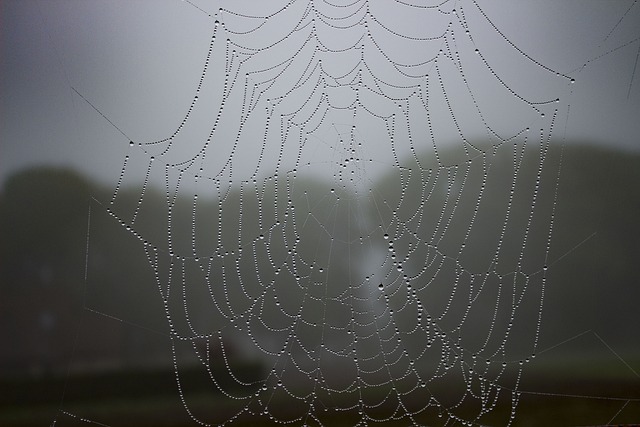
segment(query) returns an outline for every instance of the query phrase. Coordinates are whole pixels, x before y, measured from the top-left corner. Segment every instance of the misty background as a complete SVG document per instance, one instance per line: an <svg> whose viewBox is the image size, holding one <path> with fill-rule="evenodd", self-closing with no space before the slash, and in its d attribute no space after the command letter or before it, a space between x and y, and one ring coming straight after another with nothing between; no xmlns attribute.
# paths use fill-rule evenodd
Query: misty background
<svg viewBox="0 0 640 427"><path fill-rule="evenodd" d="M524 282L529 286L513 327L519 333L505 334L513 304L500 306L496 332L487 335L488 349L503 349L505 372L486 369L482 375L513 385L522 359L528 358L535 340L537 357L524 371L525 387L558 394L592 386L595 396L627 396L639 379L637 256L640 252L638 174L640 87L636 71L640 46L640 8L636 2L575 2L495 2L481 7L504 38L477 15L469 17L476 43L495 69L510 73L518 93L544 100L559 99L557 120L552 120L555 104L540 107L547 115L539 118L513 107L514 97L488 86L478 93L483 112L497 134L509 136L530 125L535 130L525 146L519 138L512 148L486 136L484 126L449 91L468 140L492 155L469 158L462 155L459 137L448 117L444 99L436 97L431 111L437 134L437 152L421 138L428 133L424 125L412 146L400 125L393 151L384 127L372 119L353 119L359 130L351 131L350 113L330 112L327 124L308 140L298 159L286 149L281 169L274 171L279 145L295 146L295 138L264 137L264 159L250 141L261 138L261 122L250 122L236 152L231 152L237 104L230 103L223 118L221 151L211 155L201 182L190 169L181 182L147 159L159 149L143 142L164 139L178 128L195 96L215 18L241 27L241 20L196 2L3 2L0 159L1 198L0 343L0 372L7 414L38 404L50 421L58 409L49 403L62 397L69 403L167 392L176 397L171 361L179 362L183 391L198 397L212 388L201 362L204 357L224 390L261 393L259 386L277 387L275 372L302 389L313 386L281 364L278 353L287 343L291 358L304 366L304 353L325 345L333 350L373 333L367 315L389 320L407 335L403 348L415 358L427 340L435 344L416 365L427 379L435 376L449 349L436 335L410 335L413 326L425 320L411 301L417 291L431 315L447 306L441 326L454 327L465 315L466 300L473 291L473 272L486 273L488 286L463 324L464 361L482 345L494 307L496 283L504 279L505 301L516 297ZM191 119L200 125L188 127L171 159L189 158L212 124L217 99L201 97ZM356 370L337 356L323 367L327 383L340 389ZM214 50L208 94L221 92L224 53ZM292 324L282 313L303 313L306 327L298 330L294 349L283 331ZM402 220L415 225L416 236L437 245L416 249L410 236L390 227ZM357 349L376 373L376 348L362 339ZM416 51L403 40L391 51L410 62ZM274 6L244 3L235 7L258 16ZM298 290L299 274L311 283L332 283L327 289ZM456 295L450 287L457 268L452 258L466 267ZM246 67L253 72L277 61L284 50ZM354 319L339 302L348 293L357 312L369 313ZM376 11L394 25L405 24L380 2ZM470 62L466 72L490 83L479 63ZM338 74L350 61L324 61L325 68ZM535 219L524 245L526 222L536 196ZM246 313L248 326L218 327ZM534 187L537 168L544 162L540 197ZM434 32L448 24L452 3L440 21L433 21ZM443 375L445 385L433 381L434 392L462 379ZM510 184L520 184L506 220ZM346 41L326 33L323 40L337 49ZM512 156L522 147L522 169L515 171ZM492 258L502 228L508 222L500 253ZM522 275L517 275L519 250L527 252ZM279 37L281 28L264 26L266 38ZM331 101L349 103L349 96L336 90ZM203 339L171 340L172 333L182 337L202 334ZM285 113L306 98L279 105ZM328 340L319 326L327 324L334 329ZM473 216L481 189L483 193L479 217ZM543 311L538 342L536 324L538 309ZM510 43L545 68L533 66ZM479 187L488 164L489 186ZM301 171L291 171L292 161L301 159ZM387 251L387 234L399 236ZM632 416L638 408L635 399L626 409ZM397 164L411 165L411 179ZM421 286L421 277L433 277L428 286ZM549 133L537 140L537 126ZM564 375L564 383L543 380ZM399 85L391 71L384 78ZM434 164L434 153L448 165ZM240 373L243 388L230 373ZM421 26L417 17L407 31ZM414 175L436 170L434 177ZM394 366L405 370L408 358ZM427 219L411 219L419 211ZM471 179L462 184L465 169Z"/></svg>
<svg viewBox="0 0 640 427"><path fill-rule="evenodd" d="M197 355L212 354L212 369L220 387L232 393L245 392L235 381L262 382L277 361L269 352L278 352L286 336L269 329L288 326L278 314L280 306L289 313L302 312L307 325L305 332L298 328L299 348L316 348L320 344L339 347L348 335L339 328L323 337L313 323L323 322L322 286L316 303L304 302L293 277L287 274L287 248L278 244L278 233L264 237L271 243L262 247L257 221L244 226L245 243L238 238L238 216L225 216L221 237L231 251L231 258L217 258L214 238L203 238L197 250L213 254L210 280L214 287L207 290L196 263L186 270L188 287L181 288L180 279L167 278L165 268L152 269L140 241L109 215L98 200L110 198L111 190L70 170L57 168L33 168L10 176L0 198L0 228L3 238L1 279L2 287L1 340L12 344L3 348L1 364L8 405L42 405L64 392L68 405L93 399L129 398L175 392L174 380L166 369L172 357L179 357L182 391L197 396L212 389ZM556 393L590 389L596 396L617 396L634 388L638 357L637 336L640 325L637 314L638 291L635 264L640 232L635 213L640 207L637 187L640 156L575 143L565 149L549 266L543 306L543 322L535 360L524 370L525 387ZM399 310L394 322L401 331L411 331L416 323L415 311L406 307L405 285L392 278L395 266L383 261L384 281L359 282L354 262L358 247L351 249L348 263L346 246L333 244L333 256L324 257L329 242L323 229L306 227L298 230L302 243L296 248L299 261L312 259L317 264L308 277L330 275L328 291L337 296L351 288L362 296L361 313L371 312L385 320L385 305ZM498 322L488 336L486 320L496 306L490 283L462 326L465 349L481 348L485 337L491 338L489 348L498 348L510 316L510 272L522 242L518 221L526 219L530 204L518 202L511 213L513 232L507 232L498 270L505 274ZM519 368L518 357L527 357L531 350L533 326L540 303L540 276L535 258L543 254L546 243L545 222L532 229L524 269L530 273L527 297L516 313L514 331L507 341L508 370L498 378L502 384L509 383L511 370ZM330 183L299 178L296 183L302 190L289 193L294 201L307 201L318 218L335 218L334 229L339 235L361 232L362 217L351 217L349 208L334 216L335 196L327 191ZM486 270L497 230L503 226L503 216L480 217L465 250L464 265L470 272ZM166 240L166 199L161 189L149 188L136 228L152 244ZM258 214L255 195L229 195L221 206L214 198L200 201L197 220L205 234L216 235L218 213L237 211L238 203L244 199L243 220ZM434 276L427 288L412 280L429 314L437 317L451 297L451 277L446 266ZM171 332L184 336L213 332L227 321L216 312L258 313L265 325L253 324L250 331L225 327L222 335L168 344ZM190 247L192 200L178 197L173 209L175 248ZM472 192L462 198L449 233L438 244L442 251L460 239L459 231L477 201ZM403 345L412 355L424 348L424 339L434 339L433 357L421 357L416 365L427 373L439 359L438 337L408 335ZM448 315L437 324L442 328L455 325L464 313L469 290L463 280ZM415 250L403 270L410 275L424 268L421 256L433 262L435 255ZM483 200L498 210L506 198L503 186L491 185ZM136 209L139 197L137 189L121 188L119 209ZM336 366L341 367L333 381L342 382L353 369L337 360L322 368L329 381ZM394 199L395 174L376 182L381 199ZM338 304L331 308L331 325L353 327ZM512 167L507 157L493 165L496 178L509 176ZM520 182L532 182L537 162L525 162ZM268 224L283 206L271 201L261 215ZM437 212L446 199L443 192L430 197L431 208ZM406 240L393 243L399 259L407 256ZM168 301L174 332L168 326L160 295ZM275 278L274 264L285 267L274 288L264 286ZM251 296L266 294L258 311L251 308ZM410 185L407 196L415 202L422 186ZM243 246L255 252L241 259L232 254ZM546 190L553 188L554 173L543 175ZM538 209L550 208L552 200L548 197L539 200ZM365 256L377 258L388 250L382 246ZM294 345L290 356L299 363L304 360ZM304 378L289 377L287 381L304 386ZM361 349L361 354L376 355L375 347ZM210 301L227 302L228 307L213 307ZM521 185L519 197L527 198L528 189ZM172 297L168 297L164 284L172 283ZM454 377L447 379L445 390L452 390ZM560 151L556 146L549 155L556 159ZM218 360L222 353L229 358L225 365ZM368 300L379 302L379 308L369 306ZM365 327L353 331L365 337ZM397 215L411 214L411 206ZM42 412L53 417L54 408ZM238 276L227 273L238 267ZM263 202L274 196L268 191ZM342 191L340 198L353 197ZM391 297L382 303L387 291Z"/></svg>
<svg viewBox="0 0 640 427"><path fill-rule="evenodd" d="M2 3L2 102L2 151L0 169L3 179L16 170L36 163L72 166L109 185L120 169L128 141L101 118L73 90L80 92L136 141L162 138L175 128L194 94L194 83L199 77L210 34L210 10L201 11L188 2L164 1L146 2L8 1ZM634 2L608 2L572 0L563 2L547 1L537 3L497 1L481 7L505 36L528 55L551 69L577 79L568 98L571 110L566 123L559 124L561 134L569 141L588 141L629 150L638 150L640 90L636 74L640 15ZM546 82L523 77L517 87L546 91ZM259 15L254 3L245 5ZM479 27L480 36L490 31Z"/></svg>

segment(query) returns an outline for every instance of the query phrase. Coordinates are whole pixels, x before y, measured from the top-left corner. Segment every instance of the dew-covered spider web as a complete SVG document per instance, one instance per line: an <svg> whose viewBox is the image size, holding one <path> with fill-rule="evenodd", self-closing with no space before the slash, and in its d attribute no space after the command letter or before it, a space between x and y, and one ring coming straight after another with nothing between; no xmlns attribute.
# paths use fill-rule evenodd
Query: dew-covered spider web
<svg viewBox="0 0 640 427"><path fill-rule="evenodd" d="M559 254L552 258L558 183L562 172L561 142L569 109L573 78L530 57L501 32L477 1L387 1L293 0L255 3L185 4L208 20L210 29L188 100L166 134L135 137L98 104L76 92L119 132L128 150L110 197L92 204L92 219L102 213L126 235L148 267L149 277L131 279L130 288L145 282L155 289L162 338L170 350L166 360L175 373L175 390L188 421L196 425L374 425L394 422L398 425L510 425L517 418L522 375L537 356L544 320L548 273ZM101 419L65 409L64 417L99 424ZM89 248L101 232L90 227ZM89 304L92 313L100 313L99 304ZM127 321L114 311L103 315Z"/></svg>

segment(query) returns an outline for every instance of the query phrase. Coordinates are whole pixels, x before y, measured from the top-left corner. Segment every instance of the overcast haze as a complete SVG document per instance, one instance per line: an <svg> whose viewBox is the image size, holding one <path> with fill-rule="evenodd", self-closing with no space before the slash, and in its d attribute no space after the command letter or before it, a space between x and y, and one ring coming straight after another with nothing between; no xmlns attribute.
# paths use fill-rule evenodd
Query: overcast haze
<svg viewBox="0 0 640 427"><path fill-rule="evenodd" d="M545 426L574 411L571 425L623 424L640 418L636 257L640 250L640 166L640 0L41 0L1 0L0 167L2 249L0 327L0 374L45 382L0 382L12 399L0 405L0 424L17 414L49 412L48 422L148 425L173 421L170 412L203 425L276 423L329 425L378 423L515 425L514 417ZM580 142L619 150L587 149Z"/></svg>
<svg viewBox="0 0 640 427"><path fill-rule="evenodd" d="M105 183L115 183L128 145L122 135L92 109L73 89L77 90L104 113L120 129L134 141L148 141L169 136L184 115L193 97L211 35L212 21L204 2L158 1L6 1L2 2L2 112L0 169L2 179L19 169L38 164L73 166ZM580 139L636 150L640 147L640 72L635 72L640 44L640 6L633 1L501 1L482 4L482 8L504 35L524 52L550 69L575 78L576 82L563 98L570 106L566 129L566 140ZM559 94L553 79L528 81L524 74L517 90ZM486 48L490 49L495 34L485 34L479 26L474 35L478 41L486 35ZM507 70L511 64L495 56L493 66ZM244 2L247 11L255 9L254 3ZM366 148L374 152L376 144ZM553 133L561 137L565 131ZM382 3L371 2L377 8Z"/></svg>

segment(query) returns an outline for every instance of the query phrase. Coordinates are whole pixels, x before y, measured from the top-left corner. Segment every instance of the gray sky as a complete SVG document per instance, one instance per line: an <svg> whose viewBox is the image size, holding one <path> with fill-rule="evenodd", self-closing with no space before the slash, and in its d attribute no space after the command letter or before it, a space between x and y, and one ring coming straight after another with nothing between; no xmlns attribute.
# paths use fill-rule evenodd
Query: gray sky
<svg viewBox="0 0 640 427"><path fill-rule="evenodd" d="M116 183L123 159L132 149L116 127L136 142L166 138L176 129L194 97L211 36L214 10L197 1L88 1L61 0L31 1L8 0L1 2L2 35L0 180L23 167L40 164L73 166L105 183ZM576 83L567 87L566 79L553 76L527 60L514 48L508 46L481 16L471 1L449 2L442 10L464 10L475 42L494 68L511 77L516 92L524 95L562 97L562 106L570 105L570 112L553 135L561 138L566 124L566 138L587 140L636 150L640 148L640 70L634 73L640 47L640 3L633 0L615 1L575 0L516 1L498 0L479 3L485 13L510 42L536 61L554 71L576 79ZM445 28L452 15L435 14L433 21L410 22L412 15L396 16L391 2L370 1L371 11L392 28L402 28L407 34L424 35L430 28ZM198 149L188 144L191 139L202 139L213 123L216 109L215 98L209 98L210 108L194 109L192 121L203 125L185 127L182 138L187 149ZM493 127L506 123L525 123L528 119L511 109L509 100L498 97L482 106ZM372 32L381 40L390 40L389 51L405 59L423 53L424 44L395 40L372 24ZM236 175L239 163L255 169L257 148L242 142L259 136L263 126L257 120L241 142L236 155ZM360 136L369 157L385 160L389 155L388 145L363 131ZM247 2L224 2L259 16L276 3ZM316 148L304 154L310 157L323 155L322 144L330 144L342 131L327 128ZM247 70L260 70L287 54L287 49L248 64ZM456 101L456 90L450 91L459 119L473 130L472 118L463 111L469 105ZM261 29L261 37L276 39L287 25L282 22ZM225 12L218 18L230 28L248 23ZM220 77L204 85L202 95L221 90ZM212 75L223 66L223 56L216 50L210 67ZM276 152L280 139L274 136L266 146L266 158ZM75 89L104 113L115 126L108 123L79 96ZM227 145L209 167L215 170L231 148ZM325 27L324 40L341 44ZM233 41L264 42L234 35ZM343 64L337 59L323 64L340 68ZM347 118L331 117L332 123L347 123ZM456 137L443 128L442 139ZM478 99L493 99L489 91ZM475 69L473 64L467 69L472 76ZM234 135L232 123L226 135Z"/></svg>

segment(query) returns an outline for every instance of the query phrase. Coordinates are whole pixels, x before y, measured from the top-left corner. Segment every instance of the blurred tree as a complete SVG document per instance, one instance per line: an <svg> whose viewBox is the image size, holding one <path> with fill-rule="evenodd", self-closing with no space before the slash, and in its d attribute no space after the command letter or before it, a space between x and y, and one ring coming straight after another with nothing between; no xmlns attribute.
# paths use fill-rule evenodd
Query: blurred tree
<svg viewBox="0 0 640 427"><path fill-rule="evenodd" d="M473 273L488 277L489 287L497 285L495 273L503 276L503 300L511 298L512 282L521 287L523 276L513 277L518 268L518 258L523 249L522 273L532 274L538 288L540 274L533 274L547 262L549 266L543 306L543 327L540 350L585 331L594 331L615 348L638 357L637 336L640 325L637 308L640 297L636 265L640 247L640 155L567 142L549 144L548 149L531 144L527 148L503 146L494 151L491 146L478 144L485 154L471 150L472 159L470 163L464 151L452 148L439 151L439 157L450 162L437 165L435 153L426 153L418 159L409 159L404 169L393 171L376 182L376 205L385 209L371 208L375 220L390 224L390 238L394 238L394 249L398 258L402 260L410 277L421 275L412 284L429 312L435 317L448 310L440 326L455 328L465 312ZM485 337L478 334L486 314L493 312L497 295L488 288L476 311L466 318L472 340ZM541 295L530 288L524 305L517 310L514 329L520 322L523 330L533 327ZM545 261L545 250L554 200L559 166L560 174L549 256ZM499 325L505 326L511 309L507 304L500 307ZM509 338L516 344L519 339L531 343L531 333L519 334L514 331ZM452 285L461 267L465 268L454 295ZM524 237L529 214L533 210L533 217L525 245ZM500 251L495 253L503 225L506 229ZM538 167L541 171L539 188L533 204ZM404 293L396 293L398 308L405 304ZM507 216L510 187L515 184L513 199ZM462 252L462 245L467 229L469 233ZM410 326L416 319L403 319Z"/></svg>
<svg viewBox="0 0 640 427"><path fill-rule="evenodd" d="M0 335L3 349L0 366L6 370L11 371L18 367L22 369L43 370L65 362L70 340L75 330L72 326L81 305L80 292L83 278L87 212L90 190L90 184L74 172L49 168L40 168L17 173L9 178L0 197L0 314Z"/></svg>
<svg viewBox="0 0 640 427"><path fill-rule="evenodd" d="M365 274L384 278L383 286L401 286L391 260L372 273L370 261L383 262L387 247L365 249L357 240L388 232L404 274L421 276L411 282L421 295L426 309L435 316L450 296L448 269L455 273L455 265L444 265L429 287L420 290L441 260L427 266L442 253L456 258L476 206L480 208L459 261L471 272L495 271L506 275L513 271L522 243L524 222L530 209L541 148L533 146L520 154L514 198L502 248L496 260L493 256L505 217L509 189L515 174L513 151L475 160L465 179L465 164L455 152L440 152L441 158L450 159L451 168L437 169L430 155L419 159L422 172L416 163L379 179L365 197L306 178L270 180L221 193L218 198L179 196L171 208L173 249L184 258L188 281L187 309L197 330L205 334L220 329L212 304L212 294L226 315L245 313L257 321L261 315L271 327L290 323L292 318L279 318L280 309L294 316L300 309L305 322L298 343L312 348L319 344L326 309L337 328L346 333L353 325L348 301L353 296L364 305L379 282L362 285ZM87 348L76 353L80 359L111 357L142 363L150 353L167 345L168 327L158 285L167 286L166 268L155 273L144 252L143 240L157 247L168 261L169 206L165 195L149 187L141 204L139 189L121 188L115 204L103 205L91 199L110 201L111 194L70 171L46 167L16 173L7 180L0 196L0 342L0 369L4 372L66 368L73 337L83 308L102 312L136 325L114 336L113 325L88 325ZM637 354L638 306L640 295L636 267L640 246L640 187L640 155L566 143L563 155L545 295L541 349L586 330L595 331L617 349ZM533 269L542 261L561 147L552 143L543 166L538 220L534 220L526 249L534 261L523 269ZM459 300L453 299L449 314L453 326L464 310L471 274L460 277ZM188 331L181 292L173 292L169 308L182 332ZM255 321L250 332L268 347L274 334ZM125 223L140 205L133 233L107 212L108 205ZM414 321L411 308L396 314L399 327L407 330ZM88 282L84 282L89 204L92 208L89 235ZM399 292L388 301L393 306L402 307L408 292ZM487 301L478 305L491 311L493 294L487 292ZM487 179L483 197L477 199L486 171ZM416 247L415 236L433 245ZM534 294L527 304L536 307L540 299ZM173 275L174 286L181 286L181 275ZM159 332L154 342L148 329ZM481 324L482 310L478 310L476 323Z"/></svg>
<svg viewBox="0 0 640 427"><path fill-rule="evenodd" d="M640 154L586 145L566 144L559 186L558 203L552 245L548 293L545 302L546 332L559 338L557 331L565 331L564 338L588 330L593 330L618 351L636 358L640 355L640 349L637 344L640 330L640 318L637 314L640 301L640 290L637 264L640 251Z"/></svg>

